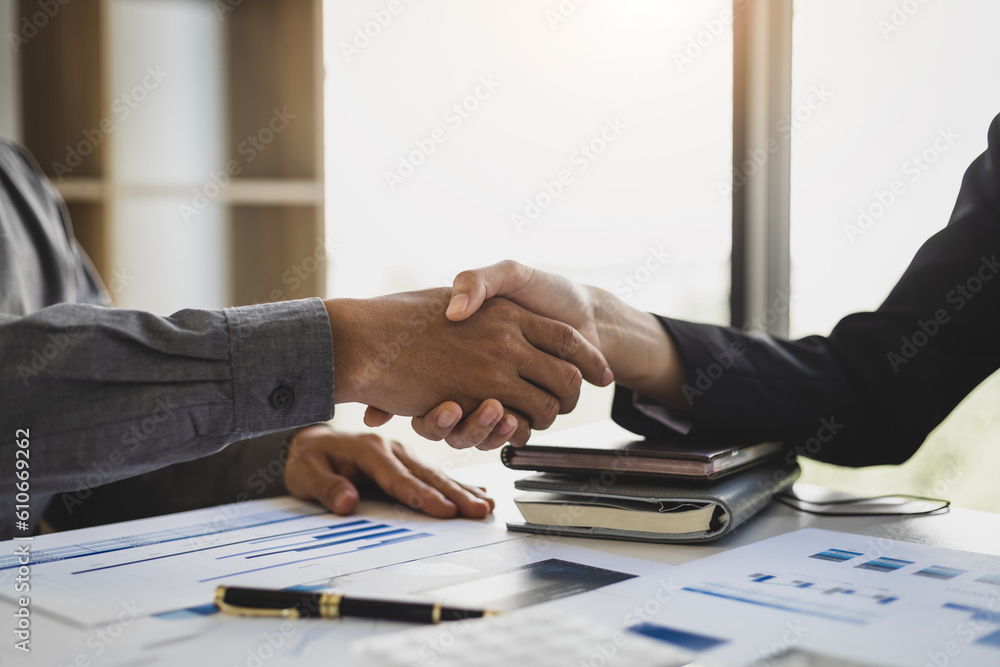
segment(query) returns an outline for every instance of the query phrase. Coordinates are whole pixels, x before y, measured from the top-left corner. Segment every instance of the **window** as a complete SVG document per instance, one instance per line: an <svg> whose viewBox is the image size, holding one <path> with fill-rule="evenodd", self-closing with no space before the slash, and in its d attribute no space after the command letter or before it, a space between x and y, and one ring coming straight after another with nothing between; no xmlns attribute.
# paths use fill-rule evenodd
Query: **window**
<svg viewBox="0 0 1000 667"><path fill-rule="evenodd" d="M972 0L944 3L796 0L793 28L793 100L807 99L812 91L822 90L825 101L793 129L791 207L791 336L828 332L841 317L853 311L877 309L920 245L948 222L965 168L986 146L986 130L1000 108L1000 90L993 84L1000 75L1000 51L990 29L1000 21L1000 5ZM999 511L1000 502L992 492L992 475L1000 463L1000 376L982 385L936 430L918 454L903 467L853 471L806 463L804 479L864 493L911 492L943 496L961 504Z"/></svg>
<svg viewBox="0 0 1000 667"><path fill-rule="evenodd" d="M513 0L501 3L325 3L327 238L337 245L330 268L330 296L365 296L451 283L456 272L510 258L609 289L636 306L697 320L728 323L731 202L718 184L729 183L732 134L732 3L634 0L583 4ZM593 421L609 417L610 391L589 391L577 412L560 420Z"/></svg>

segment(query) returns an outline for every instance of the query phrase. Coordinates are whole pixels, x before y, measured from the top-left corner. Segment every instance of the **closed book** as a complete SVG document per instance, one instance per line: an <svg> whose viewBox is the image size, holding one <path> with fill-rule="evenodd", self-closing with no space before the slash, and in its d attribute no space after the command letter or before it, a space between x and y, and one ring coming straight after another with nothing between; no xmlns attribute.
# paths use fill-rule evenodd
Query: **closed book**
<svg viewBox="0 0 1000 667"><path fill-rule="evenodd" d="M706 483L681 480L654 480L617 475L588 475L557 473L538 474L516 481L515 488L535 495L519 498L518 505L527 521L507 523L510 530L546 534L671 543L703 542L718 539L749 519L769 503L773 496L789 488L799 476L798 465L786 463L781 456L772 458L722 479ZM626 520L622 517L637 515Z"/></svg>
<svg viewBox="0 0 1000 667"><path fill-rule="evenodd" d="M766 442L757 444L697 446L638 439L631 435L610 439L603 437L589 437L584 429L573 429L562 442L553 442L551 436L545 444L528 444L522 447L506 446L501 453L502 462L511 469L547 472L599 473L608 469L623 474L708 480L716 479L750 466L781 450L780 443Z"/></svg>

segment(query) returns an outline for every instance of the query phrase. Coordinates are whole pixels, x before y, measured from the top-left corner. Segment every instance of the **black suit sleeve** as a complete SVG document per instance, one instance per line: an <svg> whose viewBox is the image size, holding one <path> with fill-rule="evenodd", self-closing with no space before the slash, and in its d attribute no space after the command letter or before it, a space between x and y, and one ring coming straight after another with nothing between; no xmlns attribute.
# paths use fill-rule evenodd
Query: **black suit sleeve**
<svg viewBox="0 0 1000 667"><path fill-rule="evenodd" d="M851 314L840 321L828 337L813 336L793 341L751 336L734 329L660 318L680 352L689 382L684 391L693 408L686 433L659 417L628 390L618 388L612 416L622 425L637 433L693 443L781 440L797 452L840 465L860 466L901 463L912 455L928 435L969 392L1000 367L1000 115L993 121L988 135L989 147L967 170L948 226L925 242L892 292L876 311Z"/></svg>

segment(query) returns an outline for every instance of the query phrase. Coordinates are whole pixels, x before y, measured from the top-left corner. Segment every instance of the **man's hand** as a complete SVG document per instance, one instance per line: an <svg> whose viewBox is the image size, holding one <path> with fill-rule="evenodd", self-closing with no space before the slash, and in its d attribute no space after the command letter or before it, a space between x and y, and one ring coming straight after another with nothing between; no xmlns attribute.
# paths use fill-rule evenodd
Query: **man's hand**
<svg viewBox="0 0 1000 667"><path fill-rule="evenodd" d="M461 321L473 315L487 299L499 296L510 300L532 312L569 324L603 352L618 383L670 407L690 410L690 405L682 397L681 388L685 382L684 370L673 343L660 323L653 315L633 308L605 290L576 284L564 277L534 269L509 260L485 268L462 272L455 279L450 303L446 315L452 321Z"/></svg>
<svg viewBox="0 0 1000 667"><path fill-rule="evenodd" d="M465 415L480 407L479 413L496 426L503 416L491 405L479 406L485 399L493 398L508 409L525 416L532 428L547 428L558 414L570 411L575 406L583 379L604 386L613 380L605 359L595 346L572 327L528 311L506 299L493 299L459 322L450 322L444 315L452 290L446 288L361 300L331 300L326 302L332 328L335 364L335 401L359 401L388 414L423 415L448 400Z"/></svg>
<svg viewBox="0 0 1000 667"><path fill-rule="evenodd" d="M447 518L458 516L481 518L492 512L495 504L482 490L455 482L439 471L425 466L412 458L399 443L387 441L374 434L350 435L338 433L325 426L304 428L292 438L283 479L289 491L299 498L318 501L336 514L349 514L354 510L360 498L359 488L367 484L376 485L387 494L412 508L436 517Z"/></svg>
<svg viewBox="0 0 1000 667"><path fill-rule="evenodd" d="M528 267L512 261L505 261L485 268L462 272L455 279L447 314L450 320L460 322L470 317L490 299L499 296L510 300L530 311L568 324L601 350L608 362L617 383L675 409L690 410L690 405L683 397L682 388L687 379L674 344L654 316L631 307L604 290L577 284L563 277ZM420 434L432 433L434 439L444 439L454 446L478 446L483 449L492 448L502 437L496 428L478 443L474 441L479 432L470 437L470 419L456 420L450 428L437 421L441 410L451 409L441 405L431 414L413 419L413 428ZM525 439L529 429L520 421L516 433ZM365 418L376 423L385 416L373 412Z"/></svg>
<svg viewBox="0 0 1000 667"><path fill-rule="evenodd" d="M453 321L462 321L473 315L487 299L498 296L506 298L534 313L565 323L577 330L590 342L603 351L600 327L605 329L605 336L609 333L608 327L615 315L614 311L626 308L625 304L602 290L580 285L562 276L542 271L509 260L479 269L464 271L455 278L446 316Z"/></svg>

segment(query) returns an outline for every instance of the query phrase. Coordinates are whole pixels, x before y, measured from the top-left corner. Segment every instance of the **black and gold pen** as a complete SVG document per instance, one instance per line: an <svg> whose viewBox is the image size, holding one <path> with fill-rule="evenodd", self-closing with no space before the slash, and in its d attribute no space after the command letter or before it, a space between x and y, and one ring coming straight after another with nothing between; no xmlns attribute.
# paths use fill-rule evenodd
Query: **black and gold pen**
<svg viewBox="0 0 1000 667"><path fill-rule="evenodd" d="M274 616L292 618L331 618L352 617L378 619L418 623L435 623L486 617L500 614L496 611L455 608L435 603L426 603L353 598L337 593L331 593L273 590L218 586L215 595L215 605L224 613L243 616Z"/></svg>

